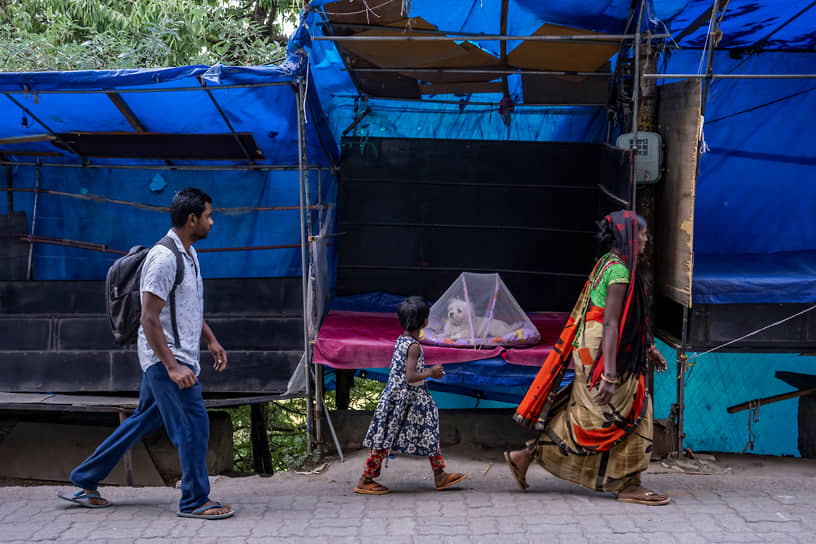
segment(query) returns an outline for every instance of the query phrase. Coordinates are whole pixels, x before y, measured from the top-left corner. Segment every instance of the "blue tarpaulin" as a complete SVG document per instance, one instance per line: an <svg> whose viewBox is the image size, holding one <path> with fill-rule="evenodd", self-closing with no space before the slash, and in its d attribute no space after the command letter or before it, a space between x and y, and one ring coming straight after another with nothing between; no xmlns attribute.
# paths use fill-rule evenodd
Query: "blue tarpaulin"
<svg viewBox="0 0 816 544"><path fill-rule="evenodd" d="M816 292L808 274L816 268L816 223L813 218L816 129L808 112L816 111L816 80L810 79L714 80L707 97L704 134L707 151L701 158L695 201L693 302L703 303L816 302ZM502 123L499 113L500 94L426 96L422 103L396 99L379 100L370 98L361 103L340 53L332 41L311 41L310 36L325 36L324 23L339 5L326 0L315 0L305 14L299 40L308 48L312 68L334 134L343 133L367 106L372 110L351 132L363 141L366 136L422 137L548 141L604 141L606 137L606 108L526 106L517 76L508 77L509 92L516 106L509 127ZM816 10L810 0L788 2L731 0L719 20L722 36L713 59L713 73L746 74L816 74ZM654 0L645 2L642 29L656 33L671 32L678 48L663 48L658 65L663 73L701 73L705 67L707 40L713 4L711 0ZM546 22L614 34L625 33L631 13L631 2L624 0L598 2L509 0L507 15L507 35L530 35ZM442 4L429 0L418 0L403 4L404 17L418 17L444 31L488 35L501 33L501 2L477 0ZM500 55L499 41L469 36L470 41L494 56ZM369 24L377 24L377 8L369 12ZM509 41L507 47L510 52L521 42Z"/></svg>
<svg viewBox="0 0 816 544"><path fill-rule="evenodd" d="M254 161L259 168L226 169L246 165L248 161L207 161L173 160L169 165L161 160L89 158L90 167L81 169L82 159L69 152L39 158L41 162L52 166L35 166L9 166L15 189L57 191L68 195L39 194L34 235L102 244L116 251L153 243L170 228L169 213L142 206L168 206L175 191L187 186L197 186L214 197L215 225L209 237L196 245L198 249L274 246L294 246L289 248L200 254L205 277L281 277L301 275L297 106L296 82L306 76L306 65L296 53L281 67L253 67L194 66L163 69L48 73L0 74L0 91L8 94L0 98L0 137L31 137L70 132L135 132L133 127L107 94L116 92L148 133L229 134L231 130L219 108L237 133L251 133L264 159ZM309 204L333 206L336 200L336 179L332 167L337 161L338 150L313 89L307 86L305 138L309 181ZM117 255L49 244L34 245L35 279L101 279ZM35 141L0 145L0 154L11 161L32 164L31 152L61 152L45 138ZM26 211L30 226L35 217L33 192L15 192L13 209ZM0 200L0 214L8 211L6 198ZM104 168L106 164L133 168ZM312 216L316 222L321 214L315 211ZM214 101L202 89L205 84ZM278 208L258 212L255 208Z"/></svg>

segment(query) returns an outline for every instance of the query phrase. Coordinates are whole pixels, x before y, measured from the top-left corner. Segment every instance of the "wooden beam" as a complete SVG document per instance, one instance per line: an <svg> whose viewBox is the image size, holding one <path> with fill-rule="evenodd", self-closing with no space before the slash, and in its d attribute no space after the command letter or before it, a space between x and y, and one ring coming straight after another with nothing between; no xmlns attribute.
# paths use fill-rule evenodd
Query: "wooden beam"
<svg viewBox="0 0 816 544"><path fill-rule="evenodd" d="M48 157L62 157L65 155L55 151L47 151L25 150L11 150L8 154L12 156L25 156Z"/></svg>
<svg viewBox="0 0 816 544"><path fill-rule="evenodd" d="M710 22L710 21L714 7L712 4L712 7L707 9L696 18L684 29L680 33L673 37L675 42L679 43L681 39L693 33L705 24Z"/></svg>
<svg viewBox="0 0 816 544"><path fill-rule="evenodd" d="M420 84L420 90L422 95L445 94L451 94L470 93L474 94L483 93L500 93L504 92L505 86L505 82L454 82L450 83L434 83Z"/></svg>
<svg viewBox="0 0 816 544"><path fill-rule="evenodd" d="M122 97L120 94L112 92L107 92L106 95L113 103L137 133L143 133L147 132L145 127ZM173 166L173 162L169 160L164 160L165 164L169 166Z"/></svg>
<svg viewBox="0 0 816 544"><path fill-rule="evenodd" d="M507 33L507 26L508 6L509 0L502 0L501 11L500 34L504 37ZM501 63L504 68L507 68L507 41L500 41L500 57ZM505 73L502 77L502 88L503 96L506 98L510 96L509 91L508 77Z"/></svg>
<svg viewBox="0 0 816 544"><path fill-rule="evenodd" d="M0 138L0 145L30 143L46 141L52 141L57 138L51 134L38 134L36 135L29 135Z"/></svg>
<svg viewBox="0 0 816 544"><path fill-rule="evenodd" d="M62 142L65 147L68 151L78 156L82 160L83 164L87 164L87 159L72 146L68 143L64 142L63 143L55 131L50 128L40 119L21 103L10 95L9 91L2 93L12 102L17 106L29 117L30 117L42 127L47 130L50 135L54 137L54 142Z"/></svg>
<svg viewBox="0 0 816 544"><path fill-rule="evenodd" d="M124 100L118 93L112 92L107 92L106 95L134 129L138 133L144 133L146 130L143 124L139 120Z"/></svg>
<svg viewBox="0 0 816 544"><path fill-rule="evenodd" d="M14 212L13 186L13 177L12 168L9 166L6 167L7 175L7 186L8 190L7 197L7 212L10 217Z"/></svg>
<svg viewBox="0 0 816 544"><path fill-rule="evenodd" d="M789 399L810 395L816 393L816 388L810 388L812 389L801 390L788 393L771 396L747 402L727 408L727 413L734 413L751 408L752 403L755 405L761 406Z"/></svg>

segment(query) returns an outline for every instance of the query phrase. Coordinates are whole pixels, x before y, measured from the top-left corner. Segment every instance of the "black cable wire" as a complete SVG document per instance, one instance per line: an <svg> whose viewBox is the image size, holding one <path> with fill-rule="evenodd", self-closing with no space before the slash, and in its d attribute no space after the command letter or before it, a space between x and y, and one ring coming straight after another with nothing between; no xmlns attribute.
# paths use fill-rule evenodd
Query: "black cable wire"
<svg viewBox="0 0 816 544"><path fill-rule="evenodd" d="M705 122L706 126L722 120L753 111L771 105L808 93L816 90L816 86L811 88L780 98L737 112L720 117L716 119Z"/></svg>

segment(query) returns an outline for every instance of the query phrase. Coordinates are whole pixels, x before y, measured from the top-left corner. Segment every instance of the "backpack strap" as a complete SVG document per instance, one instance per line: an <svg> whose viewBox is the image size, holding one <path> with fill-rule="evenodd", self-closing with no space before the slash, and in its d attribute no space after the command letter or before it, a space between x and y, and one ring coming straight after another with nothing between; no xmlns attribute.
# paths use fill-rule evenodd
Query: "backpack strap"
<svg viewBox="0 0 816 544"><path fill-rule="evenodd" d="M158 241L156 245L161 245L172 251L176 258L176 274L174 283L169 295L169 299L171 319L174 337L174 345L180 349L179 337L176 313L175 295L176 287L183 282L184 276L184 263L183 258L174 240L167 235Z"/></svg>

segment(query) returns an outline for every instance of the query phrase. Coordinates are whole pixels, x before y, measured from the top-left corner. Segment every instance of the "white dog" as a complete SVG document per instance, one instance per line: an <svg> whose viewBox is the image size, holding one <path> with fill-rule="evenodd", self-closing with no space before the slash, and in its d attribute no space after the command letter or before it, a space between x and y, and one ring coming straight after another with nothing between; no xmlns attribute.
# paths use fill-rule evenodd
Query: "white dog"
<svg viewBox="0 0 816 544"><path fill-rule="evenodd" d="M447 319L444 324L442 332L444 337L454 340L458 339L471 338L471 318L473 329L473 337L477 338L488 337L500 337L510 333L515 329L503 321L496 319L491 320L488 327L488 318L472 315L470 305L462 299L452 298L448 305Z"/></svg>

